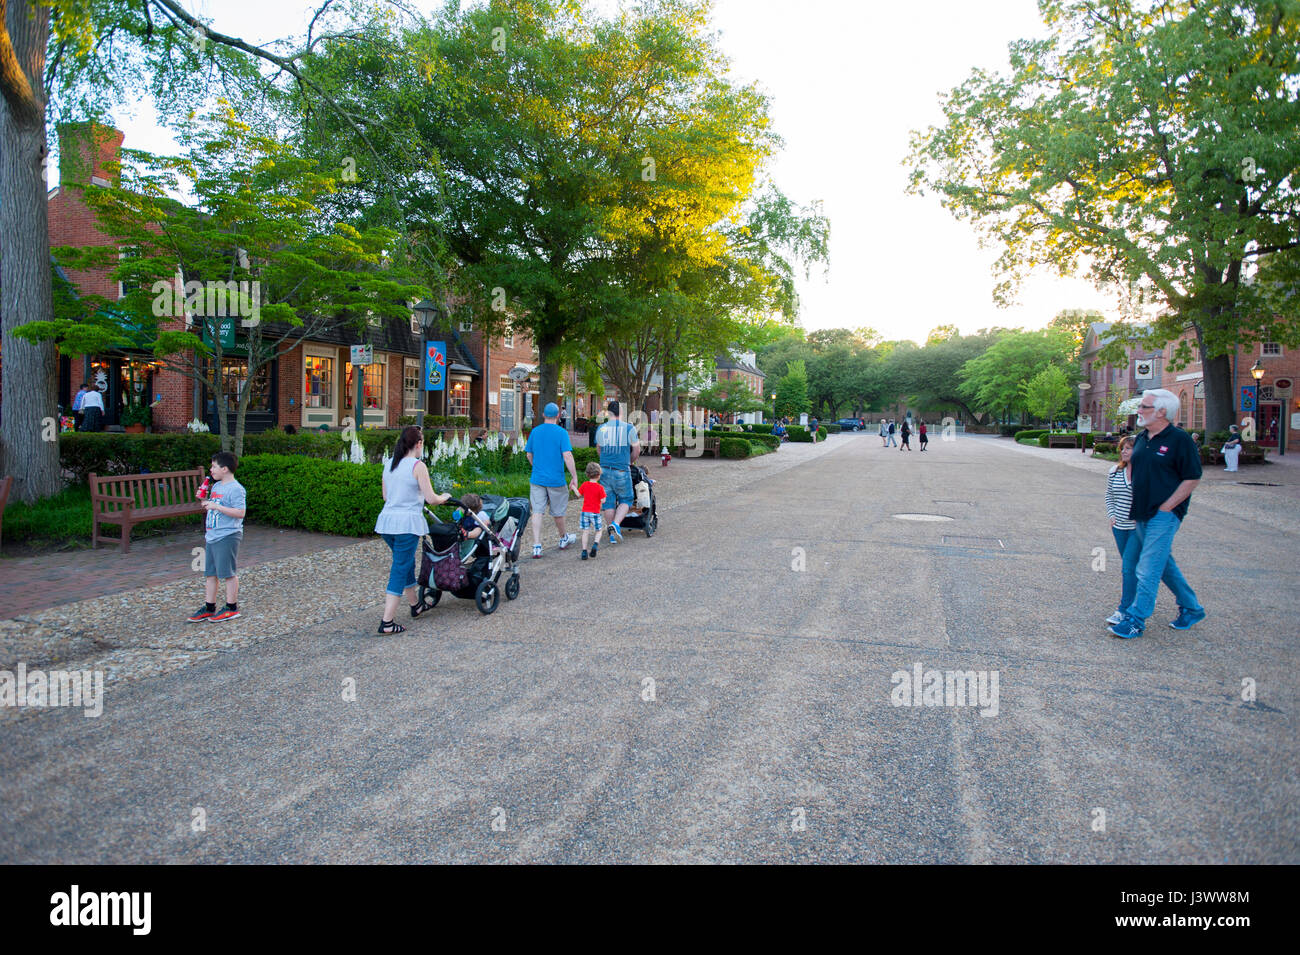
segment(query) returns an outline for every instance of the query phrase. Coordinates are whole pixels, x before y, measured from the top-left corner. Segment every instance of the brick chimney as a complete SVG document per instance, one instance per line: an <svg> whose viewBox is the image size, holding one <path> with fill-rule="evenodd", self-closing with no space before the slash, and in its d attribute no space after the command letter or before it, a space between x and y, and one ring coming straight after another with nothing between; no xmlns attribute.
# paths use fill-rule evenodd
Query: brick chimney
<svg viewBox="0 0 1300 955"><path fill-rule="evenodd" d="M117 181L118 176L108 170L107 165L120 161L120 149L124 140L124 133L116 129L92 122L60 124L57 131L60 149L60 187L90 185L92 181L99 185L107 185Z"/></svg>

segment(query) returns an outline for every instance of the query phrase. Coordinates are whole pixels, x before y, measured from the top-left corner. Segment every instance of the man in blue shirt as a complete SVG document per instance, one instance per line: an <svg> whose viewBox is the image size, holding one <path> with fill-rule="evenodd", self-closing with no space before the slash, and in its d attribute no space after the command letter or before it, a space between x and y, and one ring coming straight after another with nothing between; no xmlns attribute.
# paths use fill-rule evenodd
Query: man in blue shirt
<svg viewBox="0 0 1300 955"><path fill-rule="evenodd" d="M606 408L612 417L597 429L596 438L602 471L601 482L607 490L603 514L609 529L609 543L613 544L622 540L620 524L634 500L630 469L630 464L638 458L641 449L636 429L619 418L620 409L618 401L611 401Z"/></svg>
<svg viewBox="0 0 1300 955"><path fill-rule="evenodd" d="M532 469L530 477L530 501L532 509L533 558L542 557L541 527L545 511L549 510L555 521L560 538L558 547L563 550L576 540L576 535L566 533L565 516L570 488L577 494L576 468L568 432L557 424L559 409L553 401L543 408L544 423L532 429L525 447L525 452ZM571 476L567 488L563 479L566 467Z"/></svg>

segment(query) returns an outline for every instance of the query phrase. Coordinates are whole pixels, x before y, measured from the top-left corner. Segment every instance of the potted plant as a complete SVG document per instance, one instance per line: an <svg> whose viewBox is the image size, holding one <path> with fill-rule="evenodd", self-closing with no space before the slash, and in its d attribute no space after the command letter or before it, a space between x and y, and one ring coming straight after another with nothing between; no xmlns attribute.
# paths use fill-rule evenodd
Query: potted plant
<svg viewBox="0 0 1300 955"><path fill-rule="evenodd" d="M120 422L123 426L126 433L143 433L151 421L151 408L137 403L129 403L123 408L120 418Z"/></svg>

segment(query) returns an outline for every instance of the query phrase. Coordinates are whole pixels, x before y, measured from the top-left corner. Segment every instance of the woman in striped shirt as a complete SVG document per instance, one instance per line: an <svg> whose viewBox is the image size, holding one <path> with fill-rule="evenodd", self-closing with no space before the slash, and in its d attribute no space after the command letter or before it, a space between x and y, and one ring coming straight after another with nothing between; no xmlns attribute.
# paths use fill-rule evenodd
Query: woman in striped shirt
<svg viewBox="0 0 1300 955"><path fill-rule="evenodd" d="M1117 612L1105 621L1109 624L1117 624L1123 620L1123 612L1134 599L1136 588L1136 566L1139 548L1135 545L1130 555L1129 550L1130 543L1136 544L1136 522L1129 518L1132 499L1131 472L1131 457L1135 440L1131 435L1122 438L1119 443L1120 461L1109 472L1105 501L1113 534L1122 559L1122 594Z"/></svg>

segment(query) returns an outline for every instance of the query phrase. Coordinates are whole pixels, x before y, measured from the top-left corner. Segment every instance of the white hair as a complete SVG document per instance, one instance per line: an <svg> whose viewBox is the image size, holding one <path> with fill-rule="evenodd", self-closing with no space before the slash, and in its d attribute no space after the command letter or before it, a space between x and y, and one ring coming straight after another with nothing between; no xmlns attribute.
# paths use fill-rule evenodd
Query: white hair
<svg viewBox="0 0 1300 955"><path fill-rule="evenodd" d="M1164 409L1168 421L1172 423L1176 421L1181 409L1180 399L1167 389L1151 389L1142 391L1142 398L1151 397L1155 410Z"/></svg>

